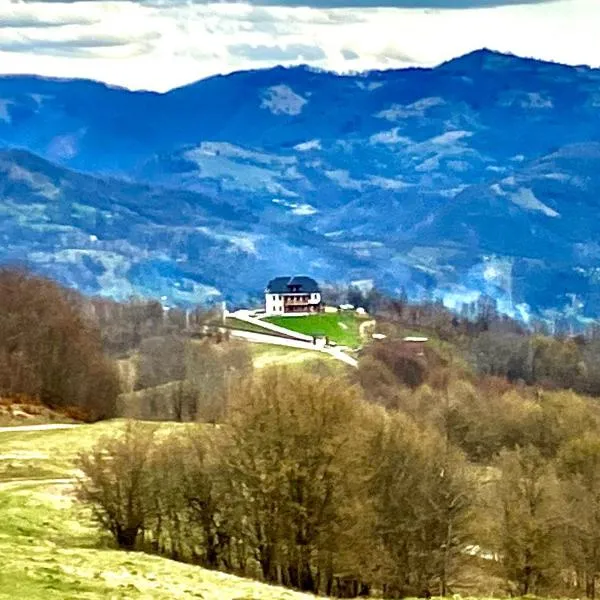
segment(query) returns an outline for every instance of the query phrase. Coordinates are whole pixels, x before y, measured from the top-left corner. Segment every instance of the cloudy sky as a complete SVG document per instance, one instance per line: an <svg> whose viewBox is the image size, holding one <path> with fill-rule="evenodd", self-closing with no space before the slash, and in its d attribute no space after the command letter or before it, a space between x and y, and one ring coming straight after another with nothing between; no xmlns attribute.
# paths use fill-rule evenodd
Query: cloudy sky
<svg viewBox="0 0 600 600"><path fill-rule="evenodd" d="M600 66L600 0L264 0L207 2L200 0L88 0L67 2L58 0L0 0L0 73L33 73L51 76L92 78L134 89L166 90L213 74L275 65L305 63L342 72L379 68L399 68L414 65L431 66L480 47L565 63Z"/></svg>

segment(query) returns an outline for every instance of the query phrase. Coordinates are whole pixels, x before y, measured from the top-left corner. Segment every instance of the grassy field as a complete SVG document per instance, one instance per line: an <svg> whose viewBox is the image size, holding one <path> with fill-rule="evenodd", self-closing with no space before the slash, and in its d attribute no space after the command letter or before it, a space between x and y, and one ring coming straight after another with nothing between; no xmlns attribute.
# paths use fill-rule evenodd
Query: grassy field
<svg viewBox="0 0 600 600"><path fill-rule="evenodd" d="M127 553L111 549L110 540L96 529L87 510L76 503L72 496L74 472L73 460L77 452L92 444L103 434L116 429L116 421L93 425L85 425L67 430L43 431L0 431L0 554L2 561L0 572L0 599L55 600L145 599L264 600L309 600L309 596L141 553ZM165 424L164 428L181 427L186 425Z"/></svg>
<svg viewBox="0 0 600 600"><path fill-rule="evenodd" d="M325 335L331 340L340 345L348 346L354 348L361 344L361 338L359 329L360 325L366 320L359 318L353 313L343 313L323 313L306 316L267 317L265 320L276 325L281 326L308 335Z"/></svg>
<svg viewBox="0 0 600 600"><path fill-rule="evenodd" d="M329 364L337 366L338 364L342 367L345 366L334 359L329 355L316 351L298 349L266 344L251 344L250 349L253 359L254 368L263 368L268 366L296 364L311 361L324 361Z"/></svg>

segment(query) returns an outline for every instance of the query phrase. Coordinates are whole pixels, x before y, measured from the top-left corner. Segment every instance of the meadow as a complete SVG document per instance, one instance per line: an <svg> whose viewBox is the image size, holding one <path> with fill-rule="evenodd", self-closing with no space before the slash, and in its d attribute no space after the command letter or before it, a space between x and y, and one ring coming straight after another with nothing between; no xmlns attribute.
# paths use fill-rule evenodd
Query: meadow
<svg viewBox="0 0 600 600"><path fill-rule="evenodd" d="M25 431L18 428L0 431L0 554L2 561L0 572L0 599L54 600L85 599L179 599L230 600L252 599L263 600L308 600L310 596L139 552L131 553L115 550L109 538L96 527L89 511L78 503L73 494L77 476L74 461L78 453L94 444L102 435L113 432L121 425L122 421L109 421L93 425L82 425L67 429ZM164 424L162 428L166 431L186 425Z"/></svg>

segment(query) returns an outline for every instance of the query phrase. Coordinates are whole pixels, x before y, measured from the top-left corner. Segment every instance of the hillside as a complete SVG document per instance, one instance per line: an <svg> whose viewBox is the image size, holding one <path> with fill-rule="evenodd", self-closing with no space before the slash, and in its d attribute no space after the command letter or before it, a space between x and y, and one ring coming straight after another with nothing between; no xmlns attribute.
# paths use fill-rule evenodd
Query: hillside
<svg viewBox="0 0 600 600"><path fill-rule="evenodd" d="M231 300L246 299L249 293L264 286L264 272L285 268L286 262L299 257L308 262L320 259L319 245L327 247L327 241L321 236L286 226L280 227L276 236L262 223L257 212L205 194L183 190L171 190L104 177L97 177L68 170L24 151L8 150L0 152L0 233L3 240L0 263L25 262L87 294L102 294L123 300L135 295L157 298L180 304L195 304L219 298L222 292ZM336 264L335 255L326 251L331 267L323 272L331 274Z"/></svg>
<svg viewBox="0 0 600 600"><path fill-rule="evenodd" d="M267 600L309 600L310 596L141 553L125 553L111 549L109 542L93 527L89 516L71 497L73 476L71 461L78 451L90 445L101 435L114 429L116 422L108 422L99 425L78 427L73 429L41 431L0 431L0 504L9 518L0 519L0 553L4 560L0 572L0 598L52 599L63 600L84 598L171 599L237 600L244 598Z"/></svg>
<svg viewBox="0 0 600 600"><path fill-rule="evenodd" d="M121 265L119 287L141 294L165 295L171 302L188 302L217 293L237 303L258 295L269 277L293 270L331 281L371 280L390 293L405 288L411 296L436 294L456 307L484 292L496 298L504 312L522 316L568 311L576 317L597 316L600 311L596 265L600 236L597 227L600 147L600 71L569 67L480 50L431 69L405 69L341 76L304 67L245 72L209 78L164 94L132 92L92 82L10 76L0 78L0 95L6 107L6 118L0 120L0 145L26 149L66 168L90 173L100 188L108 175L143 185L134 192L143 206L151 196L161 208L152 215L155 226L169 226L169 232L149 232L134 213L135 230L123 230L110 250L112 262ZM9 241L0 259L23 259L78 287L116 295L115 285L101 278L80 256L88 243L68 235L53 236L38 253L39 223L20 212L2 231ZM184 191L212 200L219 226L206 225L206 214L180 208L195 203ZM77 226L78 214L67 204L62 215L45 213L48 225ZM68 176L92 209L103 206L79 177ZM91 225L85 233L110 242L106 227ZM40 162L29 170L51 177L57 167ZM0 202L4 211L14 211L6 188ZM184 219L195 232L172 229ZM221 214L226 206L235 207L235 214ZM0 181L8 181L5 168Z"/></svg>

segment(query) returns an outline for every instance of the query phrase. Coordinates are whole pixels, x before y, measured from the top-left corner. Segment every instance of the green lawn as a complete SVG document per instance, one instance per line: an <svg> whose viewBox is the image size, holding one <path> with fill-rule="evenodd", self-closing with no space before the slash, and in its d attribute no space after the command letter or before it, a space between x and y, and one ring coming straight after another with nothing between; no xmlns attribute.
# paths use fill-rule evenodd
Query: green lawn
<svg viewBox="0 0 600 600"><path fill-rule="evenodd" d="M312 335L318 334L325 335L331 340L340 345L348 346L354 348L361 344L359 329L360 324L366 320L359 318L353 313L340 313L323 313L305 316L280 316L268 317L263 320L284 327L303 334Z"/></svg>

